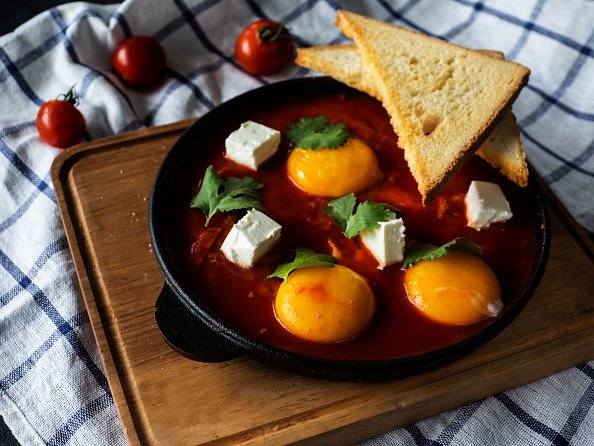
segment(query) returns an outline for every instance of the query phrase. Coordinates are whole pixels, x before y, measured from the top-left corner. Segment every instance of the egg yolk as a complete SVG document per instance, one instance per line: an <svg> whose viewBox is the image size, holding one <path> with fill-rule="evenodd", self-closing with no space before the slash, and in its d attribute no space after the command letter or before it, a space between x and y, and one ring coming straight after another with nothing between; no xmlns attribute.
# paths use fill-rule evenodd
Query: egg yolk
<svg viewBox="0 0 594 446"><path fill-rule="evenodd" d="M358 138L350 138L345 144L335 149L323 148L313 150L296 148L289 156L287 163L288 175L297 185L311 195L327 197L339 197L352 192L355 193L365 189L375 182L379 176L378 161L373 151L368 145Z"/></svg>
<svg viewBox="0 0 594 446"><path fill-rule="evenodd" d="M362 333L371 320L375 311L375 299L370 287L364 278L347 267L336 265L332 267L309 267L293 271L281 285L276 295L275 304L276 317L286 329L298 337L311 341L325 343L336 343L353 339Z"/></svg>
<svg viewBox="0 0 594 446"><path fill-rule="evenodd" d="M446 256L431 260L422 261L406 270L404 281L409 300L419 309L431 319L444 323L458 325L467 325L476 323L484 319L497 316L503 308L503 304L500 298L500 285L493 271L481 258L471 253L459 250L453 250Z"/></svg>

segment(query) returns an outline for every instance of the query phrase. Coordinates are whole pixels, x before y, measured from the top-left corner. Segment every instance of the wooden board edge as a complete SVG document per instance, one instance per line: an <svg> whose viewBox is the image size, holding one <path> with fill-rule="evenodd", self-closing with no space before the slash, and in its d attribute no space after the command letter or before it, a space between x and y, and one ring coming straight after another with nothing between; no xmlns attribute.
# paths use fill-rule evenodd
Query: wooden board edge
<svg viewBox="0 0 594 446"><path fill-rule="evenodd" d="M350 407L343 407L343 417L332 414L333 418L340 419L340 424L334 423L330 430L321 428L305 437L297 426L288 426L283 438L275 438L279 427L275 426L266 434L261 434L254 442L247 438L239 444L245 445L268 444L265 439L295 445L321 446L329 444L353 444L406 426L477 401L480 401L503 392L514 389L575 366L591 359L594 334L590 329L582 331L583 335L578 343L568 343L566 339L575 337L575 333L560 337L550 344L534 346L510 355L521 360L515 362L516 368L496 370L495 378L479 390L463 390L462 403L444 407L438 405L430 409L427 416L421 419L415 414L421 405L425 410L432 402L420 399L413 404L400 406L388 410L375 406L370 409L370 417L359 420L350 419ZM530 372L526 373L522 360L529 359L534 351L548 352L553 344L558 346L557 352L546 365L545 376L538 367L529 368ZM432 382L433 386L447 386L450 375L445 375ZM508 387L511 376L518 382L513 388ZM324 414L312 423L324 424ZM578 358L573 366L567 366L568 361L572 361ZM363 404L374 404L374 401L364 401ZM462 374L468 374L472 372L468 370ZM560 348L569 344L569 348ZM394 404L386 403L386 407Z"/></svg>
<svg viewBox="0 0 594 446"><path fill-rule="evenodd" d="M196 120L190 120L142 130L124 135L104 138L77 146L62 152L55 159L51 169L51 175L61 215L83 293L95 337L99 345L105 345L106 349L99 349L110 386L114 395L121 396L126 404L115 404L130 444L141 444L140 437L147 438L146 426L140 426L135 421L128 405L128 400L122 384L120 373L113 355L109 340L103 328L101 316L95 300L95 293L89 276L93 273L85 262L79 239L80 235L65 211L72 209L72 197L66 179L73 166L80 160L101 150L121 149L126 144L165 135L171 132L181 132ZM548 187L537 177L550 203L549 211L556 212L560 220L570 232L571 236L583 249L590 259L594 262L594 244L583 229L578 224ZM293 436L291 441L322 444L326 434L322 434L318 442L318 437L301 440ZM390 429L379 430L371 435L376 435L395 428L393 425ZM139 430L144 430L143 434L139 437ZM354 426L352 430L356 432L358 428ZM366 436L360 439L370 437L367 431ZM357 438L356 435L348 440ZM351 430L345 426L346 431Z"/></svg>
<svg viewBox="0 0 594 446"><path fill-rule="evenodd" d="M539 175L535 175L536 178L548 201L549 207L554 209L557 212L559 219L564 225L570 234L572 239L574 239L590 260L594 263L594 242L581 225L579 225L564 205L551 189Z"/></svg>
<svg viewBox="0 0 594 446"><path fill-rule="evenodd" d="M183 131L196 121L196 117L181 121L144 129L119 135L105 137L71 147L60 152L53 161L50 171L55 190L63 195L64 190L62 186L68 173L74 164L82 158L96 152L97 150L108 151L131 143L153 138L158 135L165 136L169 133L177 133Z"/></svg>
<svg viewBox="0 0 594 446"><path fill-rule="evenodd" d="M114 346L105 332L103 319L97 305L96 290L92 283L90 267L85 259L83 251L84 236L75 228L75 223L72 218L78 215L74 203L73 195L68 184L68 176L75 164L89 155L116 149L120 149L128 144L157 136L165 136L171 133L180 133L191 125L196 119L190 119L170 124L150 128L117 136L112 136L81 144L61 152L53 161L50 172L59 211L72 256L94 336L97 343L105 372L127 440L130 445L142 445L140 436L146 438L146 434L139 436L139 430L144 430L144 426L139 426L132 414L129 402L130 395L123 387L121 373L125 371L120 370L114 357Z"/></svg>

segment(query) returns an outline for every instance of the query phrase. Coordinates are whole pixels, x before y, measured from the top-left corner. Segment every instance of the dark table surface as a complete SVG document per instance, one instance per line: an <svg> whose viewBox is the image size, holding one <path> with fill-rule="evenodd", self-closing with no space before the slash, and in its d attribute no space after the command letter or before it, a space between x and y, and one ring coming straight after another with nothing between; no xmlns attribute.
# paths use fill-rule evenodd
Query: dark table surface
<svg viewBox="0 0 594 446"><path fill-rule="evenodd" d="M3 12L3 17L0 21L0 36L13 31L21 24L38 14L50 8L62 4L69 2L65 0L2 0ZM0 446L20 446L4 422L0 416ZM93 3L108 4L119 3L115 0L85 0Z"/></svg>

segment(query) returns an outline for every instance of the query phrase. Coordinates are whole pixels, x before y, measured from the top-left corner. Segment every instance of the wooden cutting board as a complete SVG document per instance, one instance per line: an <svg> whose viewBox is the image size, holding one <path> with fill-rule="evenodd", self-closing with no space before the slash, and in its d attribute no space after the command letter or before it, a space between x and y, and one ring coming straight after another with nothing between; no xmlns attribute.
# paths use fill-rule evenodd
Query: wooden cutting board
<svg viewBox="0 0 594 446"><path fill-rule="evenodd" d="M552 245L548 268L537 291L517 320L487 345L459 361L435 371L410 378L380 383L343 383L303 377L267 365L245 356L222 364L195 363L173 352L163 341L153 320L153 306L164 282L151 248L147 222L147 207L152 184L160 162L174 141L192 121L183 122L87 143L61 153L54 162L51 176L90 318L108 379L130 445L281 444L301 442L309 444L345 444L358 441L534 380L594 358L594 252L591 241L580 232L557 203L551 205Z"/></svg>

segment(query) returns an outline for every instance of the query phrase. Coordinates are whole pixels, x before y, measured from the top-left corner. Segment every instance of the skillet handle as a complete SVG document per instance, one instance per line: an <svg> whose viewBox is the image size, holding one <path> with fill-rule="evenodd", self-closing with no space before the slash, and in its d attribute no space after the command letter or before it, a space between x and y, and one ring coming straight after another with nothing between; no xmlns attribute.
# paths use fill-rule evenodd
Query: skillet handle
<svg viewBox="0 0 594 446"><path fill-rule="evenodd" d="M154 314L155 320L162 336L173 350L190 359L202 362L222 362L233 359L242 355L244 350L229 340L214 331L198 318L191 313L180 301L166 282L155 304Z"/></svg>

